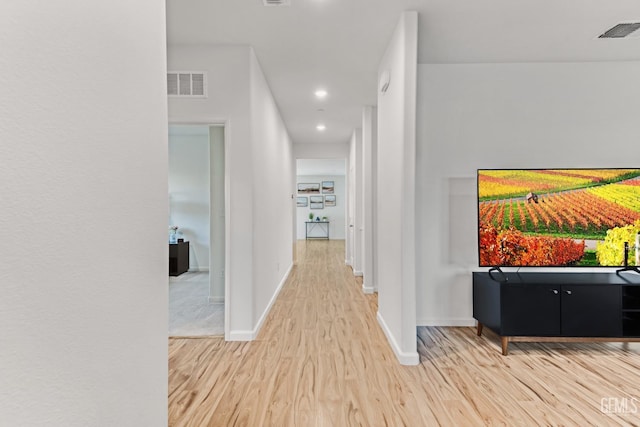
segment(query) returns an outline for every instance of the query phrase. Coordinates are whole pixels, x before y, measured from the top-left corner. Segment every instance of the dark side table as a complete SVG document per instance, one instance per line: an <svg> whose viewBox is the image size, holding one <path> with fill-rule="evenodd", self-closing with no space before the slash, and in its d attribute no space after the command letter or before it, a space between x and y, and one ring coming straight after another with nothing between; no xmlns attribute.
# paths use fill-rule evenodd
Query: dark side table
<svg viewBox="0 0 640 427"><path fill-rule="evenodd" d="M169 244L169 276L177 276L189 270L189 241L182 241L184 242L172 243Z"/></svg>

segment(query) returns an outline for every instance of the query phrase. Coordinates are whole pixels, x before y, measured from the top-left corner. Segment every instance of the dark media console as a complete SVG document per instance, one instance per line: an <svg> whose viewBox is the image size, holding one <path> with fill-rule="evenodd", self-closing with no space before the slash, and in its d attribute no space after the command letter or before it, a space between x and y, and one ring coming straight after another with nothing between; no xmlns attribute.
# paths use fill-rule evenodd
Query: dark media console
<svg viewBox="0 0 640 427"><path fill-rule="evenodd" d="M477 332L480 337L485 326L501 336L502 354L507 356L509 342L589 342L606 341L617 342L640 341L640 274L633 272L608 273L506 273L495 272L473 272L473 317L478 321Z"/></svg>

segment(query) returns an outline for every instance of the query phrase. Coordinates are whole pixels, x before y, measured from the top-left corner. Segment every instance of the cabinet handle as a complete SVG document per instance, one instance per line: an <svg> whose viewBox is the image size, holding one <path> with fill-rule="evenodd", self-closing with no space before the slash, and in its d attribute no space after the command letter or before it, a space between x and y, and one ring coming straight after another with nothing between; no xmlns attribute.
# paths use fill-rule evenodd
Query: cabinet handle
<svg viewBox="0 0 640 427"><path fill-rule="evenodd" d="M558 294L558 290L554 289L552 291L556 296Z"/></svg>
<svg viewBox="0 0 640 427"><path fill-rule="evenodd" d="M567 290L566 292L569 296L570 294L571 296L572 292L571 290Z"/></svg>

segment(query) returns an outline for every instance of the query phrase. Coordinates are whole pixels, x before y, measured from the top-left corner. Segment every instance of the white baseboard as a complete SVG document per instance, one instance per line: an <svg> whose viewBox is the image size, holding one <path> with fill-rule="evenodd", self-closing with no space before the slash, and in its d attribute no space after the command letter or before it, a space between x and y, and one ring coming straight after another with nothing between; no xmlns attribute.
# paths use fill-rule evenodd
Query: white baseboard
<svg viewBox="0 0 640 427"><path fill-rule="evenodd" d="M211 303L224 303L225 299L224 296L215 296L213 297L209 296L207 300Z"/></svg>
<svg viewBox="0 0 640 427"><path fill-rule="evenodd" d="M345 265L350 266L352 265L352 261L347 259L345 259Z"/></svg>
<svg viewBox="0 0 640 427"><path fill-rule="evenodd" d="M380 312L377 312L377 319L391 347L399 361L403 365L419 365L419 356L418 352L403 352L400 348L395 338L389 329Z"/></svg>
<svg viewBox="0 0 640 427"><path fill-rule="evenodd" d="M253 330L249 331L229 331L229 341L251 341L255 340L264 322L283 286L286 282L293 268L293 262L288 269L269 302Z"/></svg>
<svg viewBox="0 0 640 427"><path fill-rule="evenodd" d="M417 319L417 326L425 326L448 327L460 327L475 326L477 321L473 318L436 318L426 319Z"/></svg>
<svg viewBox="0 0 640 427"><path fill-rule="evenodd" d="M363 272L361 271L354 270L353 272L354 276L359 277L363 277Z"/></svg>
<svg viewBox="0 0 640 427"><path fill-rule="evenodd" d="M368 294L372 294L376 292L377 291L375 288L366 286L364 283L362 287L363 293Z"/></svg>
<svg viewBox="0 0 640 427"><path fill-rule="evenodd" d="M377 287L369 285L370 282L371 284L372 280L368 280L365 278L364 277L363 282L362 289L365 294L370 294L378 292Z"/></svg>
<svg viewBox="0 0 640 427"><path fill-rule="evenodd" d="M228 341L251 341L254 339L253 336L253 331L230 331L229 333L229 337Z"/></svg>

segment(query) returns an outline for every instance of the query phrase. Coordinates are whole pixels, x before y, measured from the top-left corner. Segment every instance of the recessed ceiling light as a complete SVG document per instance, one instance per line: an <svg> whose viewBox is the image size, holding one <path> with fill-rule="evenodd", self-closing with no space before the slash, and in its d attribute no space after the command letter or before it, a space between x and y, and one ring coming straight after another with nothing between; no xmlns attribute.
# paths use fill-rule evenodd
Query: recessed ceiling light
<svg viewBox="0 0 640 427"><path fill-rule="evenodd" d="M265 6L289 6L291 5L291 1L289 0L263 0L264 7Z"/></svg>
<svg viewBox="0 0 640 427"><path fill-rule="evenodd" d="M320 124L316 126L316 129L319 131L323 131L327 128L326 127L324 124Z"/></svg>
<svg viewBox="0 0 640 427"><path fill-rule="evenodd" d="M321 99L326 97L328 93L327 92L326 90L320 89L315 91L315 95L316 97Z"/></svg>

